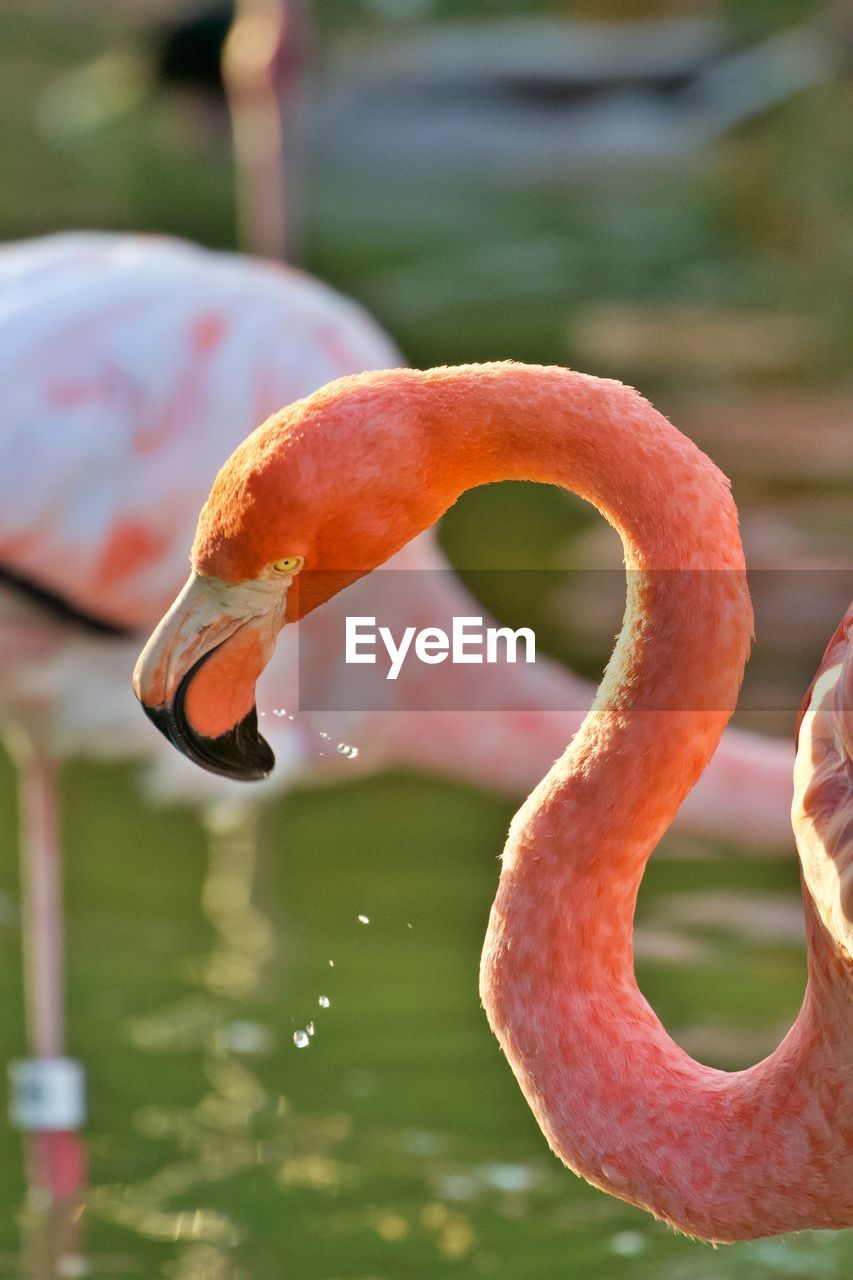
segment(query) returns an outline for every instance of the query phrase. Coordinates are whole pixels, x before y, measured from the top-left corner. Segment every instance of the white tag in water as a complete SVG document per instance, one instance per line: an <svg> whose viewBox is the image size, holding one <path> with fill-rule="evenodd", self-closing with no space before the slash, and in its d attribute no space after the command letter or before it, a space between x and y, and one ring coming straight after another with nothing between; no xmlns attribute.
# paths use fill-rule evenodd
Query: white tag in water
<svg viewBox="0 0 853 1280"><path fill-rule="evenodd" d="M25 1131L62 1131L79 1129L85 1121L85 1079L82 1065L71 1058L40 1058L11 1061L9 1065L10 1094L9 1099L9 1119L12 1126Z"/></svg>

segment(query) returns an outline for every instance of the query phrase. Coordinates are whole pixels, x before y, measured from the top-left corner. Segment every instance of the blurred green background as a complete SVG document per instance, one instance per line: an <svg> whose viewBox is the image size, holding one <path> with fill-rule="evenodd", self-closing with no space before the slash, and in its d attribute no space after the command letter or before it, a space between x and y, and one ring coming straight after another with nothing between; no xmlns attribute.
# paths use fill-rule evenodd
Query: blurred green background
<svg viewBox="0 0 853 1280"><path fill-rule="evenodd" d="M237 840L223 838L211 853L193 814L149 809L122 768L71 765L65 778L70 1041L89 1071L91 1187L81 1221L89 1274L159 1276L180 1280L388 1280L447 1276L529 1280L558 1276L675 1280L851 1275L853 1244L847 1236L818 1233L713 1251L685 1240L567 1175L550 1156L478 1009L475 970L511 804L471 789L398 774L287 798L264 818L258 867ZM852 474L838 441L850 440L849 355L853 333L853 84L840 72L667 161L553 169L519 183L501 166L490 177L429 167L331 163L332 150L310 150L304 174L303 265L367 305L415 365L510 357L566 363L633 382L709 450L732 476L752 560L770 567L843 566ZM224 108L199 90L156 85L151 33L184 6L123 0L7 0L0 23L0 232L5 240L79 226L164 231L225 248L235 245L233 174ZM805 975L793 848L760 860L670 837L650 868L641 901L640 977L644 990L680 1043L714 1066L742 1067L770 1050L797 1010ZM461 571L610 563L588 512L557 493L501 485L468 495L443 523L442 543ZM319 105L364 51L420 39L435 22L547 15L594 22L673 15L668 4L321 1L314 5L313 93ZM0 776L3 1055L23 1052L14 779L5 761ZM26 1207L19 1135L0 1132L0 1275L45 1275L36 1258L40 1216ZM708 0L676 11L719 21L727 45L746 47L839 10L818 3ZM543 598L522 603L554 654L593 674L609 643ZM803 690L823 645L783 626L758 637L756 664L771 685L786 654L785 681ZM292 1033L313 1018L318 1033L306 1051L294 1049ZM498 596L484 602L506 618L521 605ZM826 616L842 611L833 577ZM785 565L773 558L778 531L784 529ZM755 721L782 733L790 716Z"/></svg>

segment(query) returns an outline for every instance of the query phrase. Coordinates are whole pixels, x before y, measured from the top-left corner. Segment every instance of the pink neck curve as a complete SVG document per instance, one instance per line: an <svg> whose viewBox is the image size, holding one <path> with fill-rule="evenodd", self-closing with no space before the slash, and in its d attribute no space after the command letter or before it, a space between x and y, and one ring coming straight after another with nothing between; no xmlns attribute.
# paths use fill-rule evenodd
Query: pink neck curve
<svg viewBox="0 0 853 1280"><path fill-rule="evenodd" d="M433 473L449 477L450 500L472 484L514 478L556 483L593 502L622 536L629 582L625 622L592 711L571 746L529 797L512 824L482 958L481 993L488 1018L552 1148L568 1166L608 1192L646 1208L688 1234L722 1242L812 1227L846 1227L853 1217L853 1176L849 1135L834 1133L827 1103L843 1087L851 1045L850 1016L833 1028L826 1011L834 979L816 983L814 956L832 954L808 899L811 963L810 985L798 1021L774 1055L746 1072L726 1073L700 1065L675 1045L638 989L633 971L632 930L636 898L646 861L711 755L735 704L753 628L736 513L726 480L708 459L636 393L620 385L556 369L498 365L406 374L408 403Z"/></svg>

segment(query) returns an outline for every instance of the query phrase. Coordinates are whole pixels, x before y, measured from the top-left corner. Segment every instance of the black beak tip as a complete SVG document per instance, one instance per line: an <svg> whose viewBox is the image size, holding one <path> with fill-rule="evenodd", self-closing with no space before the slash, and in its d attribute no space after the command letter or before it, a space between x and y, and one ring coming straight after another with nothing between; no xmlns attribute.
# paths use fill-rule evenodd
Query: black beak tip
<svg viewBox="0 0 853 1280"><path fill-rule="evenodd" d="M166 738L172 741L171 728L172 712L171 708L165 705L153 706L138 698L139 704L147 717Z"/></svg>
<svg viewBox="0 0 853 1280"><path fill-rule="evenodd" d="M240 722L227 732L215 738L193 733L181 713L181 703L177 698L175 704L152 707L142 703L146 715L164 736L185 756L209 772L237 781L261 781L270 775L275 763L275 756L269 745L257 731L257 713L254 707Z"/></svg>
<svg viewBox="0 0 853 1280"><path fill-rule="evenodd" d="M227 732L214 738L195 733L187 721L184 712L184 701L187 686L199 663L181 681L173 703L153 707L141 701L141 706L154 725L182 754L209 772L237 781L261 781L270 775L275 763L275 756L268 743L258 732L256 707L252 707L245 717Z"/></svg>

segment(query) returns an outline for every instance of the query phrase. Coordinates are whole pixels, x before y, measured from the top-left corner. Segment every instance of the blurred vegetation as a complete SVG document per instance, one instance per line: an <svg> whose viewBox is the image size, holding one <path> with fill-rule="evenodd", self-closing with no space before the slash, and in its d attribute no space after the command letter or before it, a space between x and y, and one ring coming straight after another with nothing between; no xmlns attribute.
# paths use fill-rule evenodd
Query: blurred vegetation
<svg viewBox="0 0 853 1280"><path fill-rule="evenodd" d="M390 172L387 187L314 168L307 180L306 266L368 304L416 364L505 357L572 363L584 354L583 320L588 304L605 300L653 305L685 302L718 310L794 313L816 332L783 376L821 381L846 375L853 332L851 221L853 214L853 85L841 79L791 100L683 163L588 176L550 174L540 188L519 188L497 174L493 187L455 182L401 185ZM232 175L224 117L217 125L178 94L156 93L146 78L145 42L168 6L99 5L92 0L42 0L36 5L7 0L0 57L0 102L6 127L0 137L0 162L7 177L0 192L0 234L7 239L73 226L126 227L185 235L215 247L234 244ZM314 6L319 59L343 32L371 25L380 32L417 31L418 19L498 17L526 12L563 13L586 18L684 12L684 6L616 3L377 3L327 0ZM735 42L747 43L821 12L818 3L732 0L728 5L692 4L688 11L725 17ZM68 99L91 93L105 119L88 121L79 100L80 127L71 127L54 90L62 72L89 68ZM669 371L660 366L630 371L650 393L671 381L761 377L761 371Z"/></svg>

